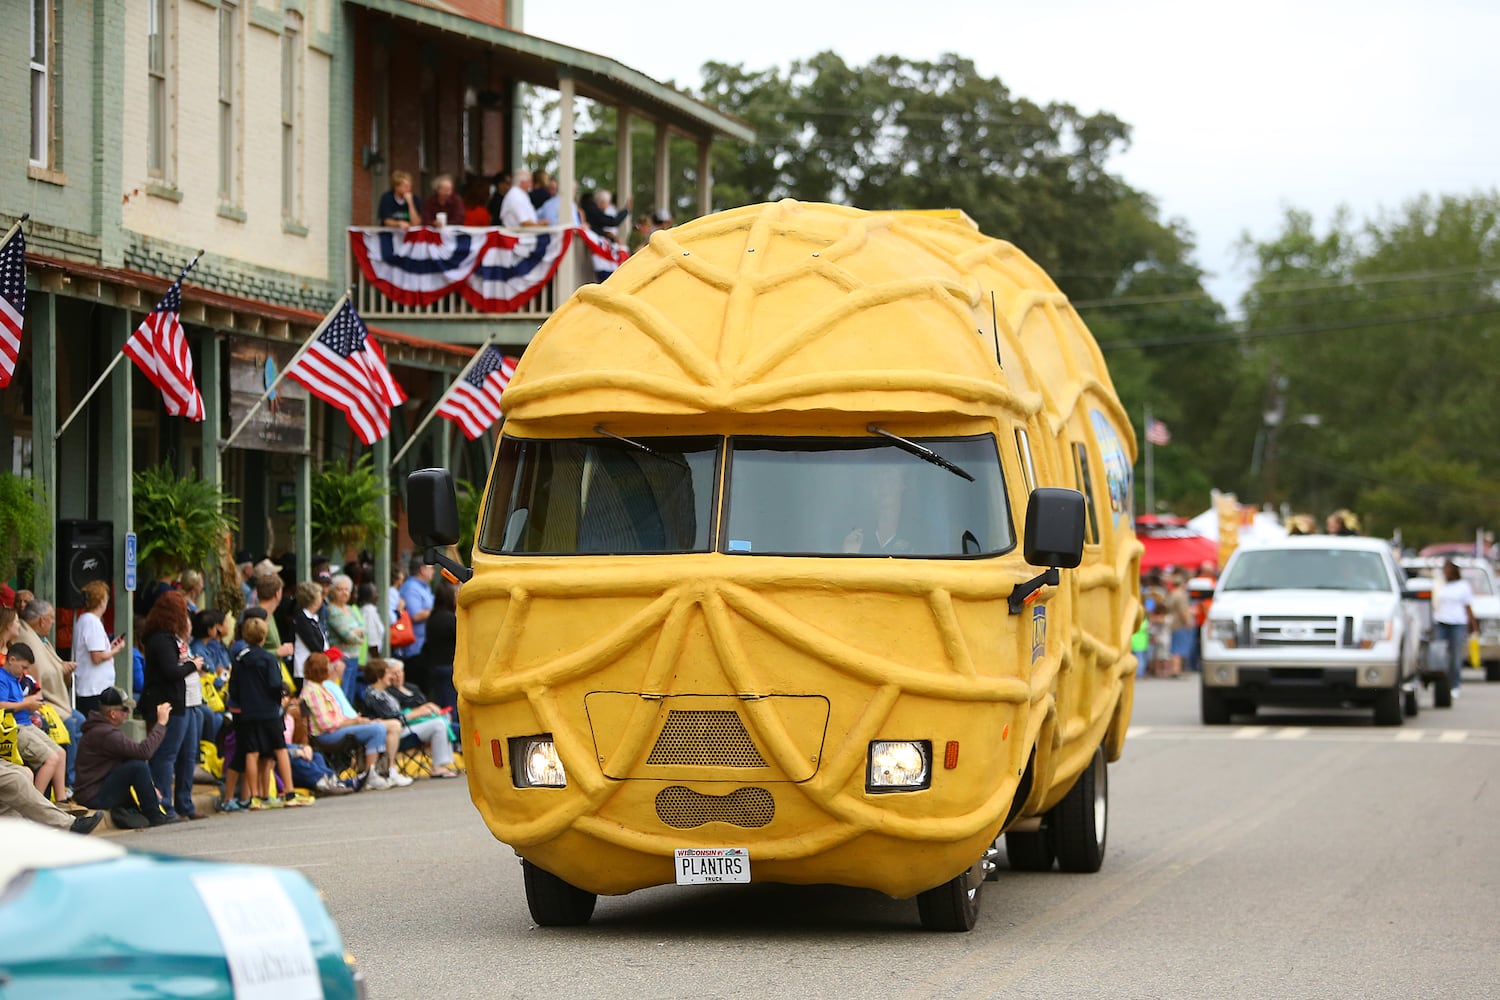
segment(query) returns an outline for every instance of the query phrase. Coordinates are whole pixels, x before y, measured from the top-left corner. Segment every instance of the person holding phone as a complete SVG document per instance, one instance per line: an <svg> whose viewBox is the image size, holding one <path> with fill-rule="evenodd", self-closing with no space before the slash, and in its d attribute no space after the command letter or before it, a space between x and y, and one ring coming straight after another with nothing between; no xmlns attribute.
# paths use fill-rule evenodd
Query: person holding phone
<svg viewBox="0 0 1500 1000"><path fill-rule="evenodd" d="M74 622L72 659L77 663L75 674L75 707L86 716L99 706L99 695L115 681L114 658L125 646L123 635L109 636L104 627L102 617L110 603L110 586L102 581L91 581L82 587L86 611Z"/></svg>
<svg viewBox="0 0 1500 1000"><path fill-rule="evenodd" d="M201 689L195 680L202 659L190 656L188 647L191 631L186 600L180 591L170 591L157 598L143 626L145 666L144 682L139 701L138 715L154 722L159 704L166 703L171 706L165 736L150 758L151 776L168 821L177 816L189 819L199 818L192 800L193 777L197 753L196 716L188 707L188 681L192 679L201 703Z"/></svg>

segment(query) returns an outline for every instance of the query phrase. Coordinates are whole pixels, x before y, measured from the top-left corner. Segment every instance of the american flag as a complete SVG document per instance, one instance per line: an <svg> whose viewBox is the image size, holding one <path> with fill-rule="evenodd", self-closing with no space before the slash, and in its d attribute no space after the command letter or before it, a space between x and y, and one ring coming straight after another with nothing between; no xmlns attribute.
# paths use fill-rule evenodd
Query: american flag
<svg viewBox="0 0 1500 1000"><path fill-rule="evenodd" d="M363 444L370 445L389 434L390 408L406 401L407 396L389 372L383 352L347 299L314 342L287 371L287 375L303 385L314 395L344 412L351 428Z"/></svg>
<svg viewBox="0 0 1500 1000"><path fill-rule="evenodd" d="M456 382L437 408L437 414L458 424L469 440L474 440L483 434L501 416L501 396L519 362L516 358L503 356L499 350L488 345L462 378Z"/></svg>
<svg viewBox="0 0 1500 1000"><path fill-rule="evenodd" d="M10 385L20 349L26 297L24 258L25 246L23 233L18 228L15 235L0 248L0 389Z"/></svg>
<svg viewBox="0 0 1500 1000"><path fill-rule="evenodd" d="M1148 424L1145 434L1146 440L1154 446L1164 446L1169 444L1171 440L1171 434L1166 424L1159 419L1152 419Z"/></svg>
<svg viewBox="0 0 1500 1000"><path fill-rule="evenodd" d="M180 320L182 282L186 269L124 345L123 352L132 359L150 381L162 392L166 410L170 415L185 417L194 421L203 421L205 417L204 403L194 380L192 360Z"/></svg>

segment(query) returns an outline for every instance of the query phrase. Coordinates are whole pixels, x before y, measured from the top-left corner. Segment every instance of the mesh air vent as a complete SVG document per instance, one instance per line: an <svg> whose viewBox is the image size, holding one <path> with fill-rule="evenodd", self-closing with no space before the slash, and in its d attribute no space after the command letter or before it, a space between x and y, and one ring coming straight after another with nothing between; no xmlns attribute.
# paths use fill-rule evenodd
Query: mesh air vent
<svg viewBox="0 0 1500 1000"><path fill-rule="evenodd" d="M659 766L741 767L752 768L766 765L736 713L731 711L672 710L647 760L648 765Z"/></svg>
<svg viewBox="0 0 1500 1000"><path fill-rule="evenodd" d="M742 787L724 796L706 795L682 786L669 786L657 794L655 801L657 815L664 824L679 829L689 829L713 822L720 822L745 828L758 828L766 826L773 820L775 812L774 799L767 789L756 787Z"/></svg>

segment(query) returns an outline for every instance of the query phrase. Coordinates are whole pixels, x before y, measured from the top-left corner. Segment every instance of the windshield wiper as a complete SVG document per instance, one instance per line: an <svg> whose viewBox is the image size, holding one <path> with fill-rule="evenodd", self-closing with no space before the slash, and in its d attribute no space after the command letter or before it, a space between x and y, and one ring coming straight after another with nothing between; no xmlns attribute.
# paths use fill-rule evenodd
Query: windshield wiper
<svg viewBox="0 0 1500 1000"><path fill-rule="evenodd" d="M905 450L970 482L975 482L974 476L955 464L933 451L915 442L888 431L874 424L868 424L867 430L885 437L895 442Z"/></svg>
<svg viewBox="0 0 1500 1000"><path fill-rule="evenodd" d="M626 444L661 460L673 463L685 469L690 469L688 463L684 460L674 456L664 454L640 442L609 432L599 425L595 425L593 429L598 434Z"/></svg>

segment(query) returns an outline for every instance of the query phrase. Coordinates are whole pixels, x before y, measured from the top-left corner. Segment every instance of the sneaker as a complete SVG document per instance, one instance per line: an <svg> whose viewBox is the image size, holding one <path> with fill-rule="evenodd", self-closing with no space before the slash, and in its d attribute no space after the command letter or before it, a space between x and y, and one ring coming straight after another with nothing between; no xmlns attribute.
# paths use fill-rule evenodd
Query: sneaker
<svg viewBox="0 0 1500 1000"><path fill-rule="evenodd" d="M243 811L247 810L247 803L237 798L232 798L225 800L222 798L216 802L216 810L222 813L229 813Z"/></svg>
<svg viewBox="0 0 1500 1000"><path fill-rule="evenodd" d="M251 811L262 811L269 808L267 800L257 797L252 797L247 808Z"/></svg>
<svg viewBox="0 0 1500 1000"><path fill-rule="evenodd" d="M306 807L311 805L315 802L312 798L301 793L295 793L282 797L283 805L288 808Z"/></svg>
<svg viewBox="0 0 1500 1000"><path fill-rule="evenodd" d="M112 821L115 826L122 829L143 829L150 826L149 820L140 810L130 807L118 806L110 809L109 814Z"/></svg>
<svg viewBox="0 0 1500 1000"><path fill-rule="evenodd" d="M372 771L365 777L364 784L365 789L378 790L386 790L392 787L391 781L377 772Z"/></svg>
<svg viewBox="0 0 1500 1000"><path fill-rule="evenodd" d="M284 798L276 796L269 796L264 801L265 808L270 809L275 809L282 808L285 804Z"/></svg>
<svg viewBox="0 0 1500 1000"><path fill-rule="evenodd" d="M351 793L354 789L341 783L334 776L326 775L319 779L314 788L314 794L321 795L342 795Z"/></svg>
<svg viewBox="0 0 1500 1000"><path fill-rule="evenodd" d="M403 774L395 768L391 768L387 773L386 777L393 787L405 787L413 784L413 779Z"/></svg>
<svg viewBox="0 0 1500 1000"><path fill-rule="evenodd" d="M104 814L101 810L91 814L77 817L70 826L70 832L86 835L90 834L102 821Z"/></svg>
<svg viewBox="0 0 1500 1000"><path fill-rule="evenodd" d="M1461 689L1455 687L1451 692L1451 698L1456 699L1461 695Z"/></svg>

